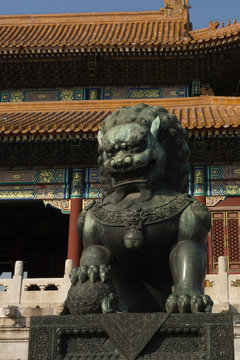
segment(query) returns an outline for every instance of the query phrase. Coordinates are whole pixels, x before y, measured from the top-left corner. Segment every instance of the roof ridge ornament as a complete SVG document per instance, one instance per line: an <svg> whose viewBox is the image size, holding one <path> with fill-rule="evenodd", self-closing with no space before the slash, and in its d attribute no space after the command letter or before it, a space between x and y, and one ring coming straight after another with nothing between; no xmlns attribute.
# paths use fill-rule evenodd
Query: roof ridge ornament
<svg viewBox="0 0 240 360"><path fill-rule="evenodd" d="M214 30L218 28L219 26L219 22L218 21L212 22L214 21L210 21L209 24L209 28L210 30Z"/></svg>
<svg viewBox="0 0 240 360"><path fill-rule="evenodd" d="M163 0L164 2L165 11L167 12L167 17L169 17L176 16L176 15L180 16L185 20L188 22L189 22L189 14L188 10L192 7L190 6L189 5L189 0Z"/></svg>
<svg viewBox="0 0 240 360"><path fill-rule="evenodd" d="M189 5L189 1L187 0L163 0L164 2L165 9L180 10L192 8Z"/></svg>
<svg viewBox="0 0 240 360"><path fill-rule="evenodd" d="M188 7L188 0L164 0L164 2L165 8L172 7Z"/></svg>

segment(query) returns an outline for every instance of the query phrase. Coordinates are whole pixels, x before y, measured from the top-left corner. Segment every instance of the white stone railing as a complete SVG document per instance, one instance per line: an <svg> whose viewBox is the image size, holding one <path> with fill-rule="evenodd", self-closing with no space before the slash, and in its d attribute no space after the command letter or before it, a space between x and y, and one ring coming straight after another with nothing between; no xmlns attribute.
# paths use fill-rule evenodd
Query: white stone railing
<svg viewBox="0 0 240 360"><path fill-rule="evenodd" d="M36 307L40 308L49 307L56 307L62 304L66 298L70 283L69 274L73 266L73 260L66 260L65 265L65 270L63 278L31 278L23 279L23 262L18 260L15 264L14 275L12 279L0 279L0 285L3 291L0 291L0 307L12 306L19 307Z"/></svg>
<svg viewBox="0 0 240 360"><path fill-rule="evenodd" d="M236 313L240 313L240 274L227 274L227 261L226 257L221 256L218 260L218 274L206 275L206 282L209 286L205 288L205 293L209 295L213 299L214 303L213 312L224 312L231 311Z"/></svg>
<svg viewBox="0 0 240 360"><path fill-rule="evenodd" d="M72 260L66 260L65 265L65 272L63 278L31 278L23 279L23 265L22 261L16 261L15 266L14 275L12 279L0 279L0 286L4 286L5 291L0 291L0 307L11 305L20 307L39 308L49 307L54 308L61 307L61 306L66 298L70 283L69 274L73 266ZM223 312L231 310L240 313L240 274L228 274L226 266L226 257L219 257L219 270L218 274L206 275L206 282L205 293L212 297L214 304L213 312Z"/></svg>

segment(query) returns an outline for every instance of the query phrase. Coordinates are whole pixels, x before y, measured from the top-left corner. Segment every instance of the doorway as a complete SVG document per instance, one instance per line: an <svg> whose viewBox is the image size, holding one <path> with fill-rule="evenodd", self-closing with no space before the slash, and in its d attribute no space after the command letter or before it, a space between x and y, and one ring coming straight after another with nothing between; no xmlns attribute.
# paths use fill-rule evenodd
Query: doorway
<svg viewBox="0 0 240 360"><path fill-rule="evenodd" d="M24 272L27 273L27 277L33 278L56 277L62 277L64 273L64 264L67 257L68 227L69 219L69 215L62 214L60 210L55 209L49 206L45 207L42 201L12 201L0 203L0 238L1 242L0 261L0 275L7 272L13 274L15 260L22 260L24 263Z"/></svg>

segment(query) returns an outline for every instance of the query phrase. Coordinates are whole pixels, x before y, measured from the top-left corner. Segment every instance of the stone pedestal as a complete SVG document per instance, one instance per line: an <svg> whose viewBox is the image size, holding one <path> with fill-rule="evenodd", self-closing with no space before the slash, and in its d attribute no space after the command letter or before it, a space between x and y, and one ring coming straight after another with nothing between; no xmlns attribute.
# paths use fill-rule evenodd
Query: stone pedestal
<svg viewBox="0 0 240 360"><path fill-rule="evenodd" d="M234 360L233 333L233 322L231 314L171 314L163 313L141 314L121 313L123 314L106 314L86 315L77 317L72 315L60 316L32 317L30 327L29 360L84 360L105 360L109 359L130 360L140 359L149 360L227 360Z"/></svg>

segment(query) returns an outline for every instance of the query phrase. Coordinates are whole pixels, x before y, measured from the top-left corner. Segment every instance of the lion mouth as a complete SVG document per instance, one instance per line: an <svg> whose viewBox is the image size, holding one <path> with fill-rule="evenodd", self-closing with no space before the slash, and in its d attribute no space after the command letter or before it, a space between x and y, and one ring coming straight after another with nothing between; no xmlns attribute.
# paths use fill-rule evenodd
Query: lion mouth
<svg viewBox="0 0 240 360"><path fill-rule="evenodd" d="M116 187L124 185L126 185L138 183L144 183L148 182L153 170L154 166L154 162L153 160L146 166L141 166L135 167L131 169L128 169L128 171L123 171L125 170L112 173L111 174L113 181L113 186Z"/></svg>
<svg viewBox="0 0 240 360"><path fill-rule="evenodd" d="M127 167L121 166L123 167L119 167L116 169L110 166L105 166L106 173L107 172L111 174L111 176L121 176L125 174L127 174L127 176L131 175L133 172L135 173L139 171L145 171L146 167L146 165L138 162L131 166Z"/></svg>

